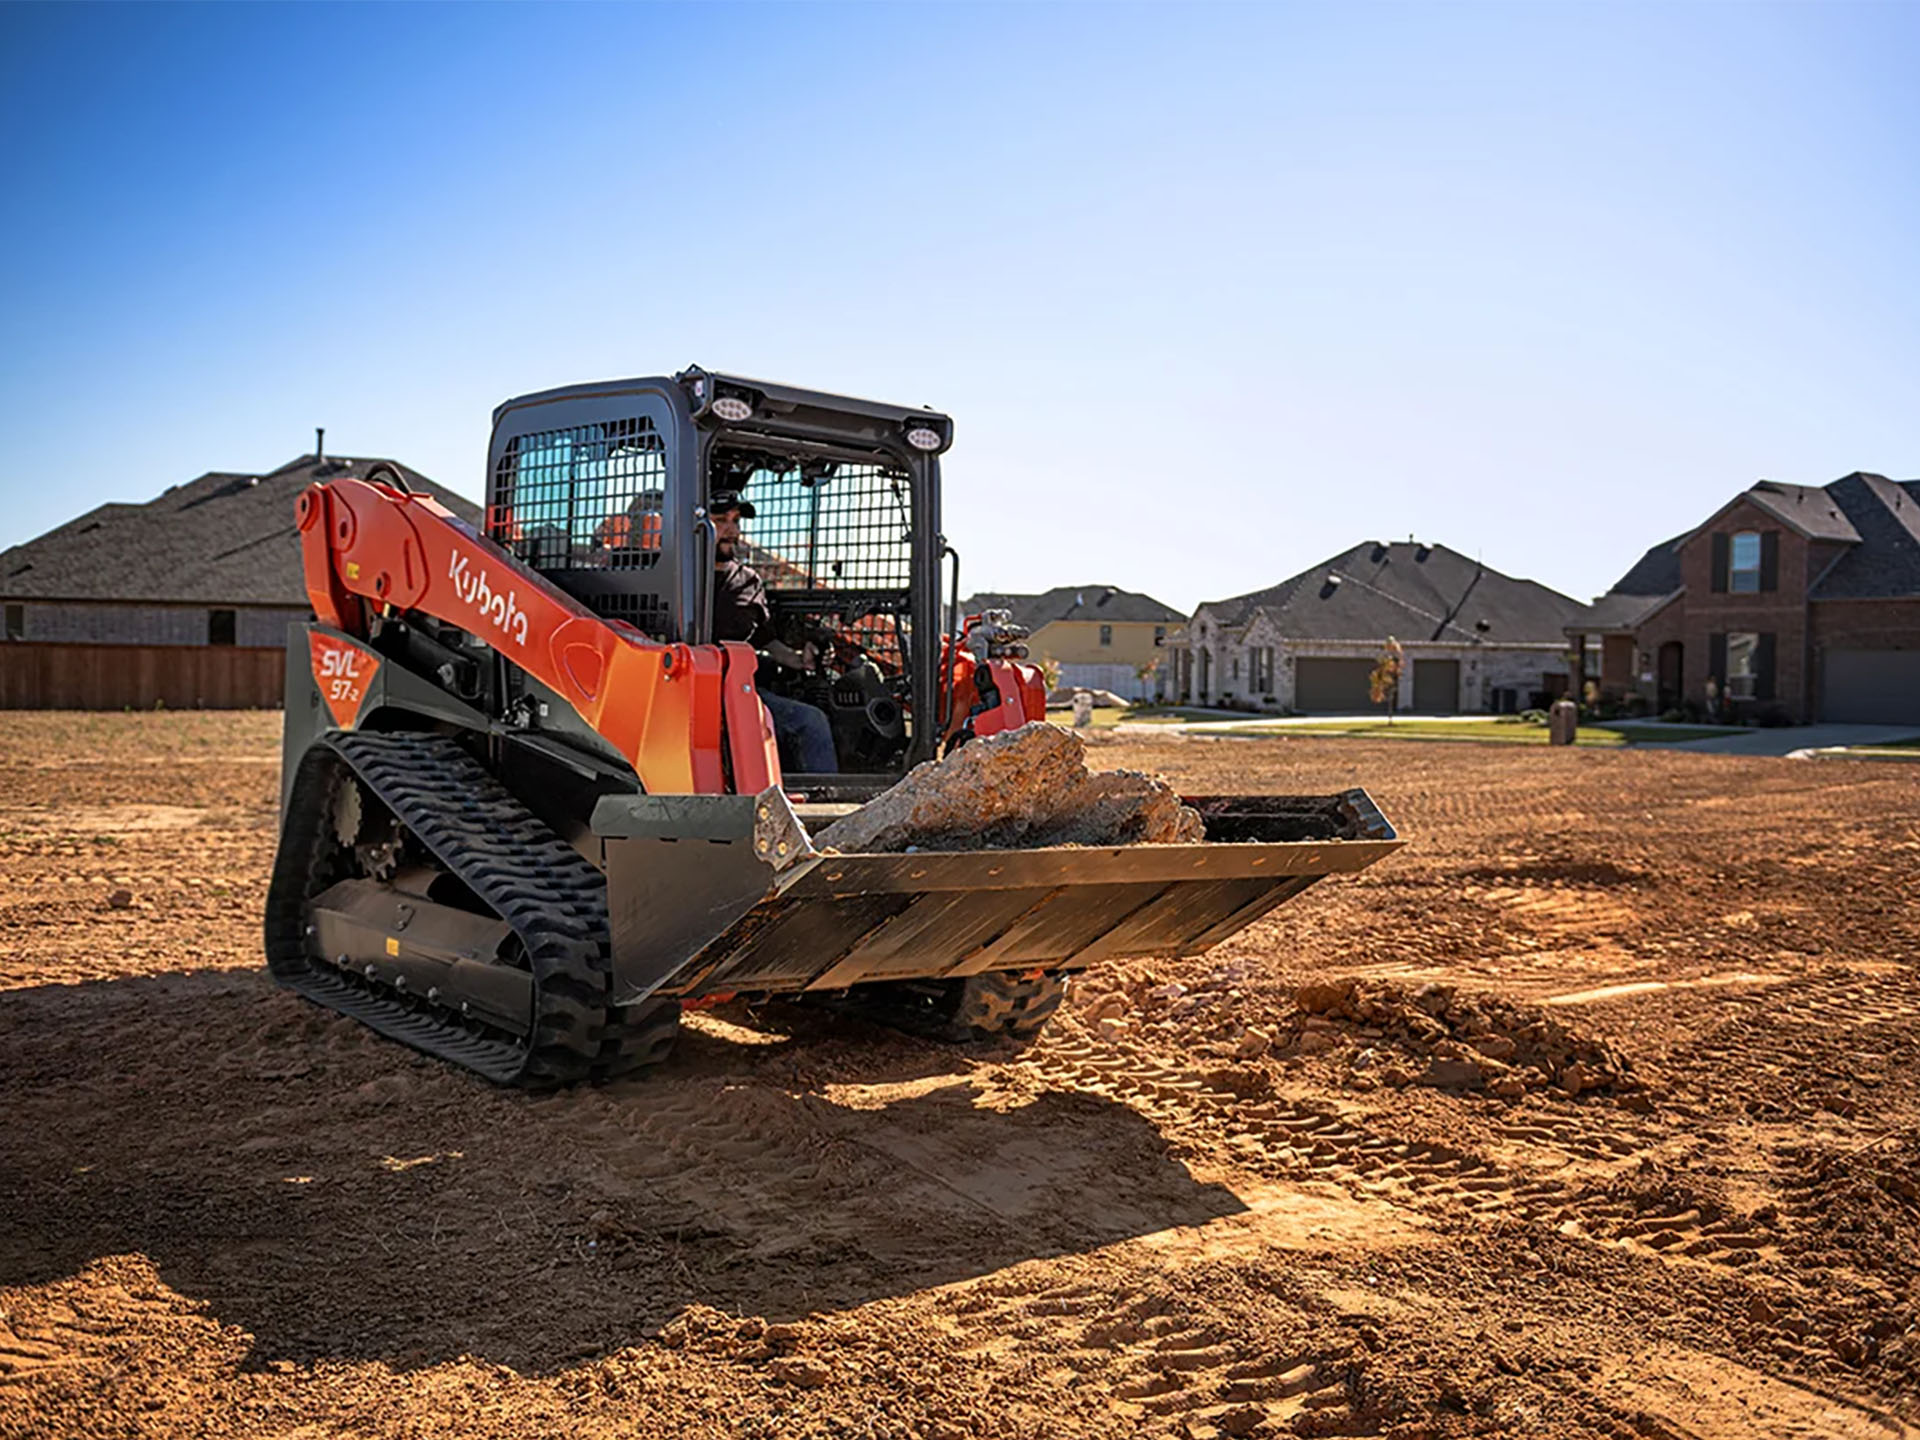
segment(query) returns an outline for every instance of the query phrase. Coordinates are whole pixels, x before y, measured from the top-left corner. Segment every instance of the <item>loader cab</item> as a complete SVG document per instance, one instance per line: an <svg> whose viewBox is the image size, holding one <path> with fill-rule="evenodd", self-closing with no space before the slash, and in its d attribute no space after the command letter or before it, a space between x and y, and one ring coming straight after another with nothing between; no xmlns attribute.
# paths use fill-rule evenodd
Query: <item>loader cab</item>
<svg viewBox="0 0 1920 1440"><path fill-rule="evenodd" d="M757 686L817 706L831 723L841 774L814 778L788 769L787 784L817 799L865 799L935 752L940 653L939 457L951 442L951 420L935 413L691 369L670 377L568 387L511 400L497 409L489 455L487 535L598 613L664 642L710 642L715 564L707 497L727 489L744 494L757 513L744 523L740 557L757 571L768 591L775 633L792 651L815 657L809 669L762 660Z"/></svg>

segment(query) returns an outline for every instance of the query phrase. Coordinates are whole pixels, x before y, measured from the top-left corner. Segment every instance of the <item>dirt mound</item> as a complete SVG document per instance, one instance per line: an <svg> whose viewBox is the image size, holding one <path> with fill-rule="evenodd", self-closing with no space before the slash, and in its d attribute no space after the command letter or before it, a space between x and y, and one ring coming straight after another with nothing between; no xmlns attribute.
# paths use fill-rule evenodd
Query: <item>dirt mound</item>
<svg viewBox="0 0 1920 1440"><path fill-rule="evenodd" d="M1089 773L1080 736L1061 727L1036 721L1013 731L970 742L946 759L921 765L897 785L856 812L826 827L814 840L820 848L862 853L932 850L1031 848L1053 845L1110 846L1144 843L1192 843L1203 838L1204 822L1162 779L1128 769Z"/></svg>
<svg viewBox="0 0 1920 1440"><path fill-rule="evenodd" d="M1628 1062L1603 1041L1579 1034L1542 1009L1484 994L1463 993L1448 985L1430 984L1412 990L1390 982L1345 979L1304 984L1296 993L1296 1003L1306 1015L1362 1028L1426 1063L1424 1071L1389 1065L1382 1074L1392 1084L1418 1083L1451 1089L1486 1089L1505 1098L1518 1098L1530 1088L1552 1086L1568 1096L1593 1091L1637 1091Z"/></svg>

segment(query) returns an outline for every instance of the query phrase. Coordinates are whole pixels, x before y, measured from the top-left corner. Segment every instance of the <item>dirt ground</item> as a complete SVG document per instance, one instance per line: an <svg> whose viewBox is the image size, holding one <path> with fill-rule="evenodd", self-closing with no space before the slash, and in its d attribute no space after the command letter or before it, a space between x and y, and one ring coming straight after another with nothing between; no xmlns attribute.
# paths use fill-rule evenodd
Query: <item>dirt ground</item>
<svg viewBox="0 0 1920 1440"><path fill-rule="evenodd" d="M1322 740L1095 740L1096 762L1162 771L1190 792L1323 792L1364 784L1412 845L1359 878L1328 881L1205 957L1091 972L1038 1043L951 1049L811 1011L731 1007L692 1019L675 1059L647 1078L540 1098L496 1091L274 989L259 968L259 923L277 799L276 716L3 716L0 735L0 1436L694 1436L917 1437L1384 1435L1871 1437L1920 1434L1920 767L1586 750Z"/></svg>

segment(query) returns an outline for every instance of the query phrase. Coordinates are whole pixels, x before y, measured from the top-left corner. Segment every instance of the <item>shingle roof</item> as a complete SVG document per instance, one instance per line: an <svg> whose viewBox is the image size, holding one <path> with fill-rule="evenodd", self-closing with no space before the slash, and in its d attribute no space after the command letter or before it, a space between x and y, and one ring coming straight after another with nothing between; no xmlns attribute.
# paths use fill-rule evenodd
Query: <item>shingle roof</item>
<svg viewBox="0 0 1920 1440"><path fill-rule="evenodd" d="M1681 547L1690 536L1690 531L1651 547L1609 591L1608 595L1649 596L1666 596L1681 588Z"/></svg>
<svg viewBox="0 0 1920 1440"><path fill-rule="evenodd" d="M966 598L961 605L962 614L975 614L984 609L1007 609L1013 612L1015 622L1032 630L1056 621L1143 622L1170 624L1182 622L1186 616L1150 596L1102 584L1059 586L1040 594L985 592Z"/></svg>
<svg viewBox="0 0 1920 1440"><path fill-rule="evenodd" d="M1632 631L1673 598L1673 594L1647 595L1608 593L1583 609L1566 627L1571 632Z"/></svg>
<svg viewBox="0 0 1920 1440"><path fill-rule="evenodd" d="M1876 475L1856 472L1821 488L1762 480L1720 508L1701 528L1743 498L1812 539L1842 543L1848 547L1811 591L1811 598L1885 598L1920 595L1920 480L1895 481ZM1577 617L1571 630L1632 630L1681 588L1679 550L1699 529L1652 547L1615 586Z"/></svg>
<svg viewBox="0 0 1920 1440"><path fill-rule="evenodd" d="M380 460L329 457L322 463L309 454L263 475L212 471L144 503L104 504L32 540L0 552L0 597L20 599L304 606L307 602L294 520L297 496L312 481L365 476ZM480 508L403 465L397 466L413 489L426 492L469 523L480 524Z"/></svg>
<svg viewBox="0 0 1920 1440"><path fill-rule="evenodd" d="M1854 541L1861 538L1849 518L1835 502L1828 487L1805 486L1762 480L1745 491L1741 496L1812 539Z"/></svg>
<svg viewBox="0 0 1920 1440"><path fill-rule="evenodd" d="M1509 577L1444 546L1367 542L1272 587L1199 607L1227 628L1241 628L1263 613L1290 639L1377 641L1390 634L1405 640L1502 643L1561 643L1566 623L1583 608L1577 601L1532 581Z"/></svg>
<svg viewBox="0 0 1920 1440"><path fill-rule="evenodd" d="M1895 482L1880 476L1856 472L1824 488L1832 503L1845 514L1861 542L1847 550L1810 592L1813 599L1898 597L1920 595L1920 492L1920 482Z"/></svg>
<svg viewBox="0 0 1920 1440"><path fill-rule="evenodd" d="M1682 588L1680 550L1691 531L1651 547L1609 591L1581 611L1567 627L1571 630L1587 631L1632 630Z"/></svg>

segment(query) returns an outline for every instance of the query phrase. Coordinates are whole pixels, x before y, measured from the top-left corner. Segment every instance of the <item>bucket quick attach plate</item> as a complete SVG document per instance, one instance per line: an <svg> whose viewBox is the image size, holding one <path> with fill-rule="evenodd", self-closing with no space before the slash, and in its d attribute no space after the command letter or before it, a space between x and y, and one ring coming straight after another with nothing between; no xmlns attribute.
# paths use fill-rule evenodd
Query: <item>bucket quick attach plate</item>
<svg viewBox="0 0 1920 1440"><path fill-rule="evenodd" d="M1327 875L1358 872L1404 844L1362 789L1331 796L1189 797L1205 819L1207 840L1197 844L853 854L816 851L780 789L757 796L608 796L595 809L592 826L605 842L616 998L627 1004L654 992L690 997L713 992L830 990L873 981L966 976L990 970L1072 970L1127 956L1178 957L1217 945Z"/></svg>

